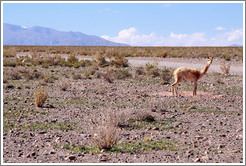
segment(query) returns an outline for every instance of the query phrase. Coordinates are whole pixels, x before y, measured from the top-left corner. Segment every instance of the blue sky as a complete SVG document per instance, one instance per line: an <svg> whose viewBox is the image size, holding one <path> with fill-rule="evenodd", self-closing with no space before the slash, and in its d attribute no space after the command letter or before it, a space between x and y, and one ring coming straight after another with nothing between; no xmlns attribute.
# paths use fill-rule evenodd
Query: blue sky
<svg viewBox="0 0 246 166"><path fill-rule="evenodd" d="M66 31L76 31L91 35L96 35L112 41L124 43L132 45L143 46L204 46L208 45L215 46L237 44L243 45L243 3L3 3L3 22L6 23L30 27L37 26L49 27L57 30Z"/></svg>

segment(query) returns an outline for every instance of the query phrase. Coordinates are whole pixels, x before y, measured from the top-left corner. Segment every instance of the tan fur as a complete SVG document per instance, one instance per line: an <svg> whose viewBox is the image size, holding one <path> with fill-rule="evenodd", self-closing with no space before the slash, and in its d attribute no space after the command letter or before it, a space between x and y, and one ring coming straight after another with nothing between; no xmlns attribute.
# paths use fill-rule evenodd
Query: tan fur
<svg viewBox="0 0 246 166"><path fill-rule="evenodd" d="M197 81L204 75L205 75L213 60L213 58L208 58L207 64L206 65L204 69L200 70L192 68L182 67L176 69L173 73L175 80L175 81L172 85L172 94L176 93L176 96L178 96L177 86L184 78L187 81L194 82L194 86L193 95L196 95L197 85Z"/></svg>

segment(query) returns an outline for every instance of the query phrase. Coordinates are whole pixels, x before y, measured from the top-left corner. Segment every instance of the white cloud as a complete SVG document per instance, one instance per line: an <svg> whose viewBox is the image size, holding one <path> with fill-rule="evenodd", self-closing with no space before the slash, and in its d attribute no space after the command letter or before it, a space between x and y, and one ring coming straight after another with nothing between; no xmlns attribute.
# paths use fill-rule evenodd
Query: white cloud
<svg viewBox="0 0 246 166"><path fill-rule="evenodd" d="M25 26L21 26L21 27L26 29L27 28L29 27Z"/></svg>
<svg viewBox="0 0 246 166"><path fill-rule="evenodd" d="M106 35L100 36L103 38L107 40L113 41L115 42L129 44L135 46L145 45L145 46L150 44L157 40L157 38L154 33L146 34L139 34L137 33L137 29L134 27L130 27L132 28L121 30L118 34L118 36L114 37L110 37Z"/></svg>
<svg viewBox="0 0 246 166"><path fill-rule="evenodd" d="M215 30L220 31L226 30L225 29L225 28L220 26L218 27L216 27Z"/></svg>
<svg viewBox="0 0 246 166"><path fill-rule="evenodd" d="M243 38L243 31L240 29L228 32L225 32L221 34L208 38L204 32L200 32L189 34L182 33L178 34L171 32L167 37L159 36L152 32L148 34L140 34L136 28L135 27L131 27L131 28L121 30L118 34L117 36L111 37L106 35L100 36L103 38L110 41L121 43L128 44L132 46L227 46L233 44L242 44Z"/></svg>
<svg viewBox="0 0 246 166"><path fill-rule="evenodd" d="M162 6L166 7L171 7L171 4L169 3L167 3Z"/></svg>
<svg viewBox="0 0 246 166"><path fill-rule="evenodd" d="M173 31L170 35L170 38L178 39L182 39L187 37L187 35L185 34L174 34Z"/></svg>
<svg viewBox="0 0 246 166"><path fill-rule="evenodd" d="M239 39L243 37L243 30L241 29L236 29L238 30L234 30L230 32L227 32L226 35L228 35L227 40L230 41L234 41Z"/></svg>

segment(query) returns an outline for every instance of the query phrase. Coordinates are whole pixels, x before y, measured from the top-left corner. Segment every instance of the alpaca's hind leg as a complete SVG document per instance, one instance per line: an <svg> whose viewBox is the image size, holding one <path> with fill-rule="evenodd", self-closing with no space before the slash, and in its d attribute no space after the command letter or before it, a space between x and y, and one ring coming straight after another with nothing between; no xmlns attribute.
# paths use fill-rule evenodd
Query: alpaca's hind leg
<svg viewBox="0 0 246 166"><path fill-rule="evenodd" d="M172 92L173 96L175 92L176 96L178 96L178 94L177 85L183 80L181 79L183 78L179 77L175 79L177 80L172 84Z"/></svg>

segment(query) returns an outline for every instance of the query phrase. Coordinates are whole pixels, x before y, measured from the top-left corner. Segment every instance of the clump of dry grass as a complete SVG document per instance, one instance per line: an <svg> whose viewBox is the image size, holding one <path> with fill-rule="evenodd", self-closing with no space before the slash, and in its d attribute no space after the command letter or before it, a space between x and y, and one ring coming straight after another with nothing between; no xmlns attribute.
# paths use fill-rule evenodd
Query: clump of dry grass
<svg viewBox="0 0 246 166"><path fill-rule="evenodd" d="M46 89L43 88L42 90L41 88L35 91L35 97L34 95L35 99L35 106L38 107L42 107L46 100L48 95L47 96L47 92Z"/></svg>
<svg viewBox="0 0 246 166"><path fill-rule="evenodd" d="M97 119L96 118L96 122L93 121L94 125L92 129L94 135L92 139L92 141L100 150L105 149L105 150L109 150L116 144L117 144L120 138L119 135L119 131L117 127L118 123L118 119L115 113L113 112L107 112L106 114L102 114L98 116L101 118Z"/></svg>
<svg viewBox="0 0 246 166"><path fill-rule="evenodd" d="M139 110L135 111L135 113L134 119L135 119L139 121L142 121L151 122L155 121L155 117L153 113L150 111L142 110Z"/></svg>
<svg viewBox="0 0 246 166"><path fill-rule="evenodd" d="M227 64L227 66L225 60L221 62L220 67L221 70L223 74L227 74L226 75L230 73L230 64Z"/></svg>

